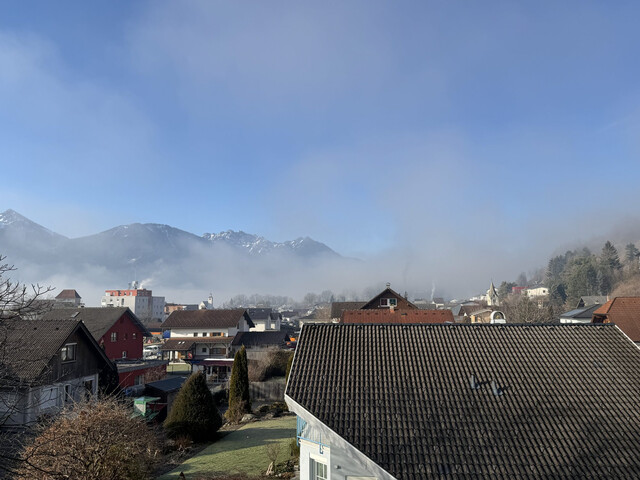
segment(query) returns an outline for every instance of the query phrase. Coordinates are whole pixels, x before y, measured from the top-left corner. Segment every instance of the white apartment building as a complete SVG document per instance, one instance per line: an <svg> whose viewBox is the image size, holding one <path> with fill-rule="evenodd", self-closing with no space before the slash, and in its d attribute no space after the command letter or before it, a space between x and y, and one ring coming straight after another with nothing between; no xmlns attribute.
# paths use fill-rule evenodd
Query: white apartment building
<svg viewBox="0 0 640 480"><path fill-rule="evenodd" d="M138 288L138 283L133 281L131 289L121 290L105 290L105 294L101 300L101 307L128 307L141 321L162 321L164 313L165 297L153 296L152 291L142 288Z"/></svg>

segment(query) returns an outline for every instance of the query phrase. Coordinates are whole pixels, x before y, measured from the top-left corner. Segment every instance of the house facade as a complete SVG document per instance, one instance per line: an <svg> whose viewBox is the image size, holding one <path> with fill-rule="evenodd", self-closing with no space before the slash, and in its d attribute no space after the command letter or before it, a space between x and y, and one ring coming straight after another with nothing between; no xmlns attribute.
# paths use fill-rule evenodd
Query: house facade
<svg viewBox="0 0 640 480"><path fill-rule="evenodd" d="M85 308L73 308L55 309L44 314L42 318L49 321L67 319L82 320L108 358L113 361L118 369L120 385L124 389L137 385L149 378L156 380L163 369L166 375L166 361L159 366L157 360L145 360L143 351L145 338L150 338L151 334L132 311L128 307L96 308L83 307ZM132 365L135 365L136 372L132 374Z"/></svg>
<svg viewBox="0 0 640 480"><path fill-rule="evenodd" d="M417 306L401 295L390 288L390 284L387 282L387 287L380 293L364 304L361 309L385 309L393 308L402 310L417 309L419 308Z"/></svg>
<svg viewBox="0 0 640 480"><path fill-rule="evenodd" d="M2 353L0 359L0 427L19 427L29 425L48 415L54 414L72 403L95 397L99 387L112 388L116 377L116 367L106 356L82 321L70 319L53 321L15 319L0 322L0 335L2 339Z"/></svg>
<svg viewBox="0 0 640 480"><path fill-rule="evenodd" d="M281 323L282 317L279 312L275 312L270 308L249 308L247 311L254 325L250 330L255 332L264 331L279 331L281 327Z"/></svg>
<svg viewBox="0 0 640 480"><path fill-rule="evenodd" d="M231 344L235 336L241 332L248 332L254 325L246 309L213 309L215 310L174 311L162 325L163 330L167 332L169 337L162 347L162 358L173 363L190 363L192 372L201 371L205 374L208 381L215 383L226 382L230 374L233 363L231 352Z"/></svg>

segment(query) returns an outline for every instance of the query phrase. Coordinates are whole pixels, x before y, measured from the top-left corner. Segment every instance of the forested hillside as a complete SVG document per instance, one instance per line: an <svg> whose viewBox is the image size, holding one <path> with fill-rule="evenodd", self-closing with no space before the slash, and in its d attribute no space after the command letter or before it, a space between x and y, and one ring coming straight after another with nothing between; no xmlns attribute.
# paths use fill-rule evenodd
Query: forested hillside
<svg viewBox="0 0 640 480"><path fill-rule="evenodd" d="M518 323L525 322L545 322L554 320L564 311L575 309L581 296L600 295L619 296L640 295L640 270L639 266L640 252L634 243L628 243L624 248L622 258L615 246L608 240L597 255L586 248L570 250L549 260L544 276L543 285L549 288L549 296L543 300L537 299L530 299L524 296L511 294L512 287L523 286L519 277L518 282L502 282L498 289L501 300L501 305L510 320Z"/></svg>

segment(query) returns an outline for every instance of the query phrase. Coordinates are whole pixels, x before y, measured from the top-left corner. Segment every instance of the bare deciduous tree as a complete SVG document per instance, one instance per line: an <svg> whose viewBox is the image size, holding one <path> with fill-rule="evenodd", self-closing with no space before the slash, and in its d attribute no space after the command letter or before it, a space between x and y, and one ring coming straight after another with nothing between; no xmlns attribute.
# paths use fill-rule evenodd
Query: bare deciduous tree
<svg viewBox="0 0 640 480"><path fill-rule="evenodd" d="M70 479L104 480L129 479L141 480L150 478L154 465L160 454L157 437L142 419L132 418L130 410L112 398L78 404L65 411L54 421L48 425L42 426L34 440L24 451L22 458L23 462L18 472L18 478L27 478L37 480Z"/></svg>

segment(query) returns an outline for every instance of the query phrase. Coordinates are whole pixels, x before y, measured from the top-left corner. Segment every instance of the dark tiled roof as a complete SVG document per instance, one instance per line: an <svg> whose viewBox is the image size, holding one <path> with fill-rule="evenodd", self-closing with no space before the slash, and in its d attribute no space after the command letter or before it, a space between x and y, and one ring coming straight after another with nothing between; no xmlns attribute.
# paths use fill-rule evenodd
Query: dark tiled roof
<svg viewBox="0 0 640 480"><path fill-rule="evenodd" d="M565 318L580 319L591 320L593 312L601 306L599 304L595 304L587 307L578 308L564 313L560 315L560 318Z"/></svg>
<svg viewBox="0 0 640 480"><path fill-rule="evenodd" d="M304 326L285 394L397 479L431 478L446 471L456 478L640 478L640 351L617 327L608 325L354 325L337 324Z"/></svg>
<svg viewBox="0 0 640 480"><path fill-rule="evenodd" d="M34 381L41 375L51 360L59 351L67 340L80 324L79 320L60 320L52 322L47 322L40 320L25 320L19 319L5 320L0 323L0 346L2 350L0 358L0 370L3 376L7 375L21 380Z"/></svg>
<svg viewBox="0 0 640 480"><path fill-rule="evenodd" d="M617 297L610 300L593 312L593 322L598 323L602 322L607 323L613 323L618 326L621 330L635 342L640 342L640 297Z"/></svg>
<svg viewBox="0 0 640 480"><path fill-rule="evenodd" d="M79 299L81 298L77 291L73 289L64 289L54 298L59 299Z"/></svg>
<svg viewBox="0 0 640 480"><path fill-rule="evenodd" d="M247 312L252 320L267 320L272 312L272 308L247 308Z"/></svg>
<svg viewBox="0 0 640 480"><path fill-rule="evenodd" d="M104 352L93 338L83 322L73 319L51 320L26 320L18 318L0 321L0 386L10 379L18 379L29 383L38 381L48 372L47 368L52 359L57 355L69 337L77 331L84 336L96 355L110 368L115 368Z"/></svg>
<svg viewBox="0 0 640 480"><path fill-rule="evenodd" d="M342 323L353 324L378 324L382 323L391 324L436 324L449 322L453 324L454 320L451 310L396 310L392 312L388 309L382 309L380 310L350 310L344 311L343 316Z"/></svg>
<svg viewBox="0 0 640 480"><path fill-rule="evenodd" d="M96 341L99 341L118 320L124 315L129 315L135 325L136 324L145 337L151 336L149 331L127 307L107 307L103 308L97 307L81 307L77 308L57 308L46 313L41 317L45 320L58 320L65 319L82 320Z"/></svg>
<svg viewBox="0 0 640 480"><path fill-rule="evenodd" d="M162 329L175 328L232 328L237 327L243 317L247 322L250 328L255 326L251 320L246 309L215 309L213 310L199 310L191 311L181 310L172 312L162 325Z"/></svg>
<svg viewBox="0 0 640 480"><path fill-rule="evenodd" d="M263 332L239 332L233 339L232 345L236 346L240 345L263 346L267 346L271 345L276 346L284 345L289 338L286 332L278 331L269 332L268 330Z"/></svg>
<svg viewBox="0 0 640 480"><path fill-rule="evenodd" d="M582 296L579 301L578 303L578 307L584 306L584 307L596 304L600 304L601 305L607 302L609 297L605 296Z"/></svg>
<svg viewBox="0 0 640 480"><path fill-rule="evenodd" d="M358 310L362 308L367 302L333 302L331 305L331 312L330 314L331 318L341 318L343 311L350 310Z"/></svg>
<svg viewBox="0 0 640 480"><path fill-rule="evenodd" d="M184 376L177 376L153 382L147 383L145 387L151 391L170 392L179 390L184 383L188 377Z"/></svg>

